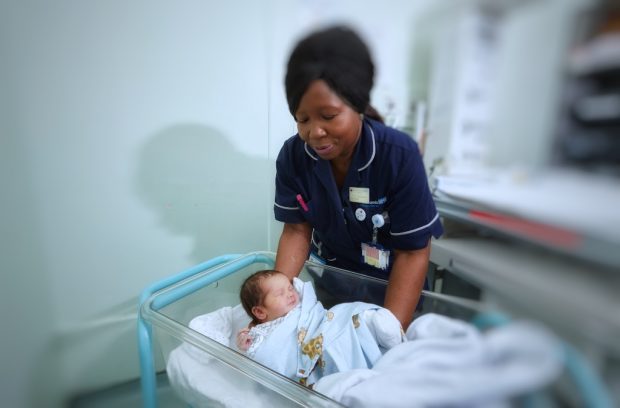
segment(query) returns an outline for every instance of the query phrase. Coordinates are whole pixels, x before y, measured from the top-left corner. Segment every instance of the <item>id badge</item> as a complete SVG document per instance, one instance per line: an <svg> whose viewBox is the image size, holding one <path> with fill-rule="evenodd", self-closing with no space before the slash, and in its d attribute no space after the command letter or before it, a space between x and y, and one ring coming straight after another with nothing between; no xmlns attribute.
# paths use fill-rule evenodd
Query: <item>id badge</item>
<svg viewBox="0 0 620 408"><path fill-rule="evenodd" d="M389 263L389 259L390 251L384 249L377 245L362 243L361 246L362 256L363 262L374 267L384 270L388 267Z"/></svg>

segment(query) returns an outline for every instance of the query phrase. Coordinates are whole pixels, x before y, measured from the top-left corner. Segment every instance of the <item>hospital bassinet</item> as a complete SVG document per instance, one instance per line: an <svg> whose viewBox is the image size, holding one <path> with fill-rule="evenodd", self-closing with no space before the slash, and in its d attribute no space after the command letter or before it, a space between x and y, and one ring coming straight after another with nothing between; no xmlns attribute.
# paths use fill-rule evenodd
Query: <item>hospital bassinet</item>
<svg viewBox="0 0 620 408"><path fill-rule="evenodd" d="M235 405L246 406L290 407L295 406L326 407L342 406L338 402L301 385L265 367L189 327L192 318L239 304L238 292L242 281L253 272L274 267L274 253L257 252L243 255L225 255L217 257L155 284L144 290L141 297L138 324L138 333L144 407L157 407L156 394L156 370L178 357L175 353L179 350L181 345L190 345L208 357L208 371L202 371L197 383L193 385L176 385L175 389L184 401L194 407ZM483 316L488 324L490 313L481 303L427 291L423 293L423 307L415 314L437 313L468 321ZM387 282L348 271L317 264L307 261L300 277L304 280L312 280L321 274L322 278L333 276L357 293L384 290ZM238 399L232 402L220 400L223 394ZM585 387L592 387L596 382L589 378ZM329 307L329 299L322 299L319 292L319 298ZM583 378L583 370L579 367L578 372Z"/></svg>

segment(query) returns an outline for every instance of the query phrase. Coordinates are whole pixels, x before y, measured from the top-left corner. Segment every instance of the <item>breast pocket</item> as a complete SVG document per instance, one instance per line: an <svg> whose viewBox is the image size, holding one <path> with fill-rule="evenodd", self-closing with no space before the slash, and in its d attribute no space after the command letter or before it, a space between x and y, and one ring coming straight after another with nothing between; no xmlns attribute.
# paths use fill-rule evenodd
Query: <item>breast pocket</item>
<svg viewBox="0 0 620 408"><path fill-rule="evenodd" d="M317 207L318 205L317 200L313 200L313 196L310 193L311 188L307 185L307 181L299 177L295 177L295 187L289 190L289 194L293 194L295 197L297 206L304 219L311 224L314 224L317 218Z"/></svg>
<svg viewBox="0 0 620 408"><path fill-rule="evenodd" d="M333 211L330 211L326 203L321 200L316 199L314 200L310 200L306 202L307 211L300 207L300 209L305 220L315 229L324 232L328 232L330 228L330 224L333 228Z"/></svg>
<svg viewBox="0 0 620 408"><path fill-rule="evenodd" d="M317 208L317 202L314 200L308 200L301 204L300 202L300 210L303 216L309 223L314 224L314 222L317 218L318 209ZM304 207L305 204L305 209Z"/></svg>
<svg viewBox="0 0 620 408"><path fill-rule="evenodd" d="M334 199L324 187L318 178L314 177L306 179L297 176L296 181L298 193L306 200L307 211L300 207L301 215L317 230L324 234L328 234L341 228L343 224L342 208L339 199Z"/></svg>

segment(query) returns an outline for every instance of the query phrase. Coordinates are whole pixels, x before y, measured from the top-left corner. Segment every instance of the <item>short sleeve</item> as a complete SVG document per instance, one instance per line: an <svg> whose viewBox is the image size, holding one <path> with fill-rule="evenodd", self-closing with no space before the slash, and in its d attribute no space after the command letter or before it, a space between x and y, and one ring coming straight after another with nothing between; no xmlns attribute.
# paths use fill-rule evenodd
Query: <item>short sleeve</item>
<svg viewBox="0 0 620 408"><path fill-rule="evenodd" d="M285 143L279 153L276 163L275 196L274 205L274 214L276 220L287 223L300 223L305 222L298 203L296 197L300 190L295 179L295 174L291 151L291 147L289 143Z"/></svg>
<svg viewBox="0 0 620 408"><path fill-rule="evenodd" d="M414 150L403 150L400 159L395 161L394 173L395 179L392 192L392 199L389 205L388 212L391 224L390 229L390 234L394 248L403 250L420 249L426 247L431 236L438 238L444 232L427 180L422 158L416 146L413 142Z"/></svg>

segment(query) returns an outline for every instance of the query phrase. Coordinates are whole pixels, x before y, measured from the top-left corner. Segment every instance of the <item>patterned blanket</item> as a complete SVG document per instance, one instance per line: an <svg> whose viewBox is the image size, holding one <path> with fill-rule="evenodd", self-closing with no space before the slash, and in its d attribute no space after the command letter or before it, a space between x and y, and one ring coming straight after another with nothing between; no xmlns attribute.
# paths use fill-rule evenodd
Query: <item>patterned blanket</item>
<svg viewBox="0 0 620 408"><path fill-rule="evenodd" d="M361 315L365 310L378 308L378 306L361 302L354 302L337 305L328 310L318 301L311 283L295 279L295 287L300 289L301 299L300 306L294 309L262 340L253 354L254 359L264 365L288 377L306 385L314 384L318 379L326 375L358 368L371 368L382 355L377 343Z"/></svg>

